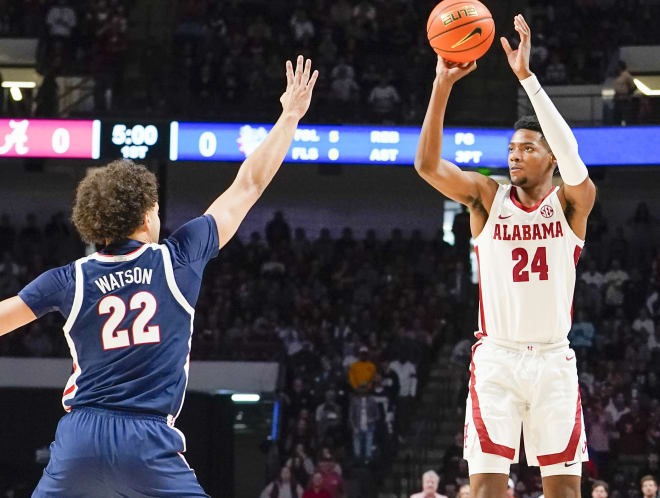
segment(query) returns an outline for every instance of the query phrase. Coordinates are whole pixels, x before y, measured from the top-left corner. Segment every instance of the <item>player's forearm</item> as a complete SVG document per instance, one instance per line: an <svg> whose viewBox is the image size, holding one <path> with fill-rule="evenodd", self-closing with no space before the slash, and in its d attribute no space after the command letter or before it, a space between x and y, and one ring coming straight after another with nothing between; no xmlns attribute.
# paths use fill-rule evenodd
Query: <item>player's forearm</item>
<svg viewBox="0 0 660 498"><path fill-rule="evenodd" d="M0 336L8 333L36 319L36 317L29 307L26 305L20 297L15 296L10 298L0 301Z"/></svg>
<svg viewBox="0 0 660 498"><path fill-rule="evenodd" d="M279 169L285 157L292 142L299 121L297 117L291 114L283 113L279 118L265 139L244 162L238 172L237 179L248 184L261 194L269 184Z"/></svg>
<svg viewBox="0 0 660 498"><path fill-rule="evenodd" d="M439 167L442 150L442 137L444 124L444 120L448 99L452 88L452 84L442 80L436 79L434 82L429 104L422 127L415 157L415 168L419 171L429 168L435 169Z"/></svg>
<svg viewBox="0 0 660 498"><path fill-rule="evenodd" d="M578 153L578 144L571 129L538 81L533 73L530 77L520 80L521 84L529 97L546 139L557 161L562 179L569 185L579 185L589 176L586 168Z"/></svg>

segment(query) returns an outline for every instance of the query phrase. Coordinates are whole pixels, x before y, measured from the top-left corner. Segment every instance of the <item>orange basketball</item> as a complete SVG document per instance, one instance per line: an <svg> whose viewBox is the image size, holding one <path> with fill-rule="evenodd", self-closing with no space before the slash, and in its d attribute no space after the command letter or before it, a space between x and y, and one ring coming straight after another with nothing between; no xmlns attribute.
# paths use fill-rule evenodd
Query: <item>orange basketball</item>
<svg viewBox="0 0 660 498"><path fill-rule="evenodd" d="M490 12L483 4L476 0L457 1L453 0L444 0L435 7L431 13L427 23L427 33L429 41L434 51L445 59L454 62L464 63L476 60L485 54L494 40L495 26Z"/></svg>

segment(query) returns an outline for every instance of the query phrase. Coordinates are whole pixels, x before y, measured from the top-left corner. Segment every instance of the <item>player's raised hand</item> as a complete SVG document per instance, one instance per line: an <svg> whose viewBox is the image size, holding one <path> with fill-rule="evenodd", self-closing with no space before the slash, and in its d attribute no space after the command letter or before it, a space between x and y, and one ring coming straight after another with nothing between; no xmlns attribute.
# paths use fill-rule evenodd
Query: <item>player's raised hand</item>
<svg viewBox="0 0 660 498"><path fill-rule="evenodd" d="M297 59L295 74L291 61L286 61L286 68L287 86L284 94L279 98L283 108L283 112L288 112L294 114L298 119L302 118L307 111L309 107L314 86L318 77L318 69L311 73L311 59L304 60L303 56L299 55Z"/></svg>
<svg viewBox="0 0 660 498"><path fill-rule="evenodd" d="M468 63L457 63L445 60L440 56L437 57L436 74L437 79L454 83L476 69L477 65L476 60Z"/></svg>
<svg viewBox="0 0 660 498"><path fill-rule="evenodd" d="M523 16L519 14L514 17L514 29L520 34L520 43L517 49L513 50L509 42L505 37L501 37L500 40L507 57L509 64L513 71L520 80L524 79L532 75L529 66L531 47L531 31Z"/></svg>

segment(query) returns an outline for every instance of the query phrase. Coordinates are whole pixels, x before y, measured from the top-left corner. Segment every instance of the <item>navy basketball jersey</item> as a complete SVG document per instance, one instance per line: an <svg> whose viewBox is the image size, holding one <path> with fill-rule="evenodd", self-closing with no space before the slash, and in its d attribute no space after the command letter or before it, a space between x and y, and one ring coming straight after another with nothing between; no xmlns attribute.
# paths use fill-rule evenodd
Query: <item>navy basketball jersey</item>
<svg viewBox="0 0 660 498"><path fill-rule="evenodd" d="M82 406L158 414L166 417L171 425L181 410L187 383L194 310L199 292L203 270L208 261L217 254L219 245L216 225L212 216L208 215L190 221L160 244L147 244L133 240L127 240L81 259L67 266L47 271L24 288L19 295L38 317L56 309L67 318L64 331L73 361L73 370L64 390L63 405L66 411Z"/></svg>

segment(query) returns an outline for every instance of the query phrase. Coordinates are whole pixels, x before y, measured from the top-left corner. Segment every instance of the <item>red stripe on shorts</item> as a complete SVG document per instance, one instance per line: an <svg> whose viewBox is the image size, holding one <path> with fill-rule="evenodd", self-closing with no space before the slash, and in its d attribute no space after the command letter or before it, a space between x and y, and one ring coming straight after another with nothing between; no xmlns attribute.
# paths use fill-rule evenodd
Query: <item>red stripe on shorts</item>
<svg viewBox="0 0 660 498"><path fill-rule="evenodd" d="M578 393L574 426L567 447L563 452L546 455L540 455L537 457L540 465L543 466L552 465L565 462L569 462L574 459L581 434L582 428L582 420L581 397L579 389L578 388Z"/></svg>
<svg viewBox="0 0 660 498"><path fill-rule="evenodd" d="M476 343L472 350L472 357L470 367L471 376L470 383L470 395L472 403L472 416L481 446L482 451L485 453L498 455L513 460L515 453L515 449L495 443L491 439L482 417L478 397L475 386L476 380L475 372L474 355L481 343Z"/></svg>

